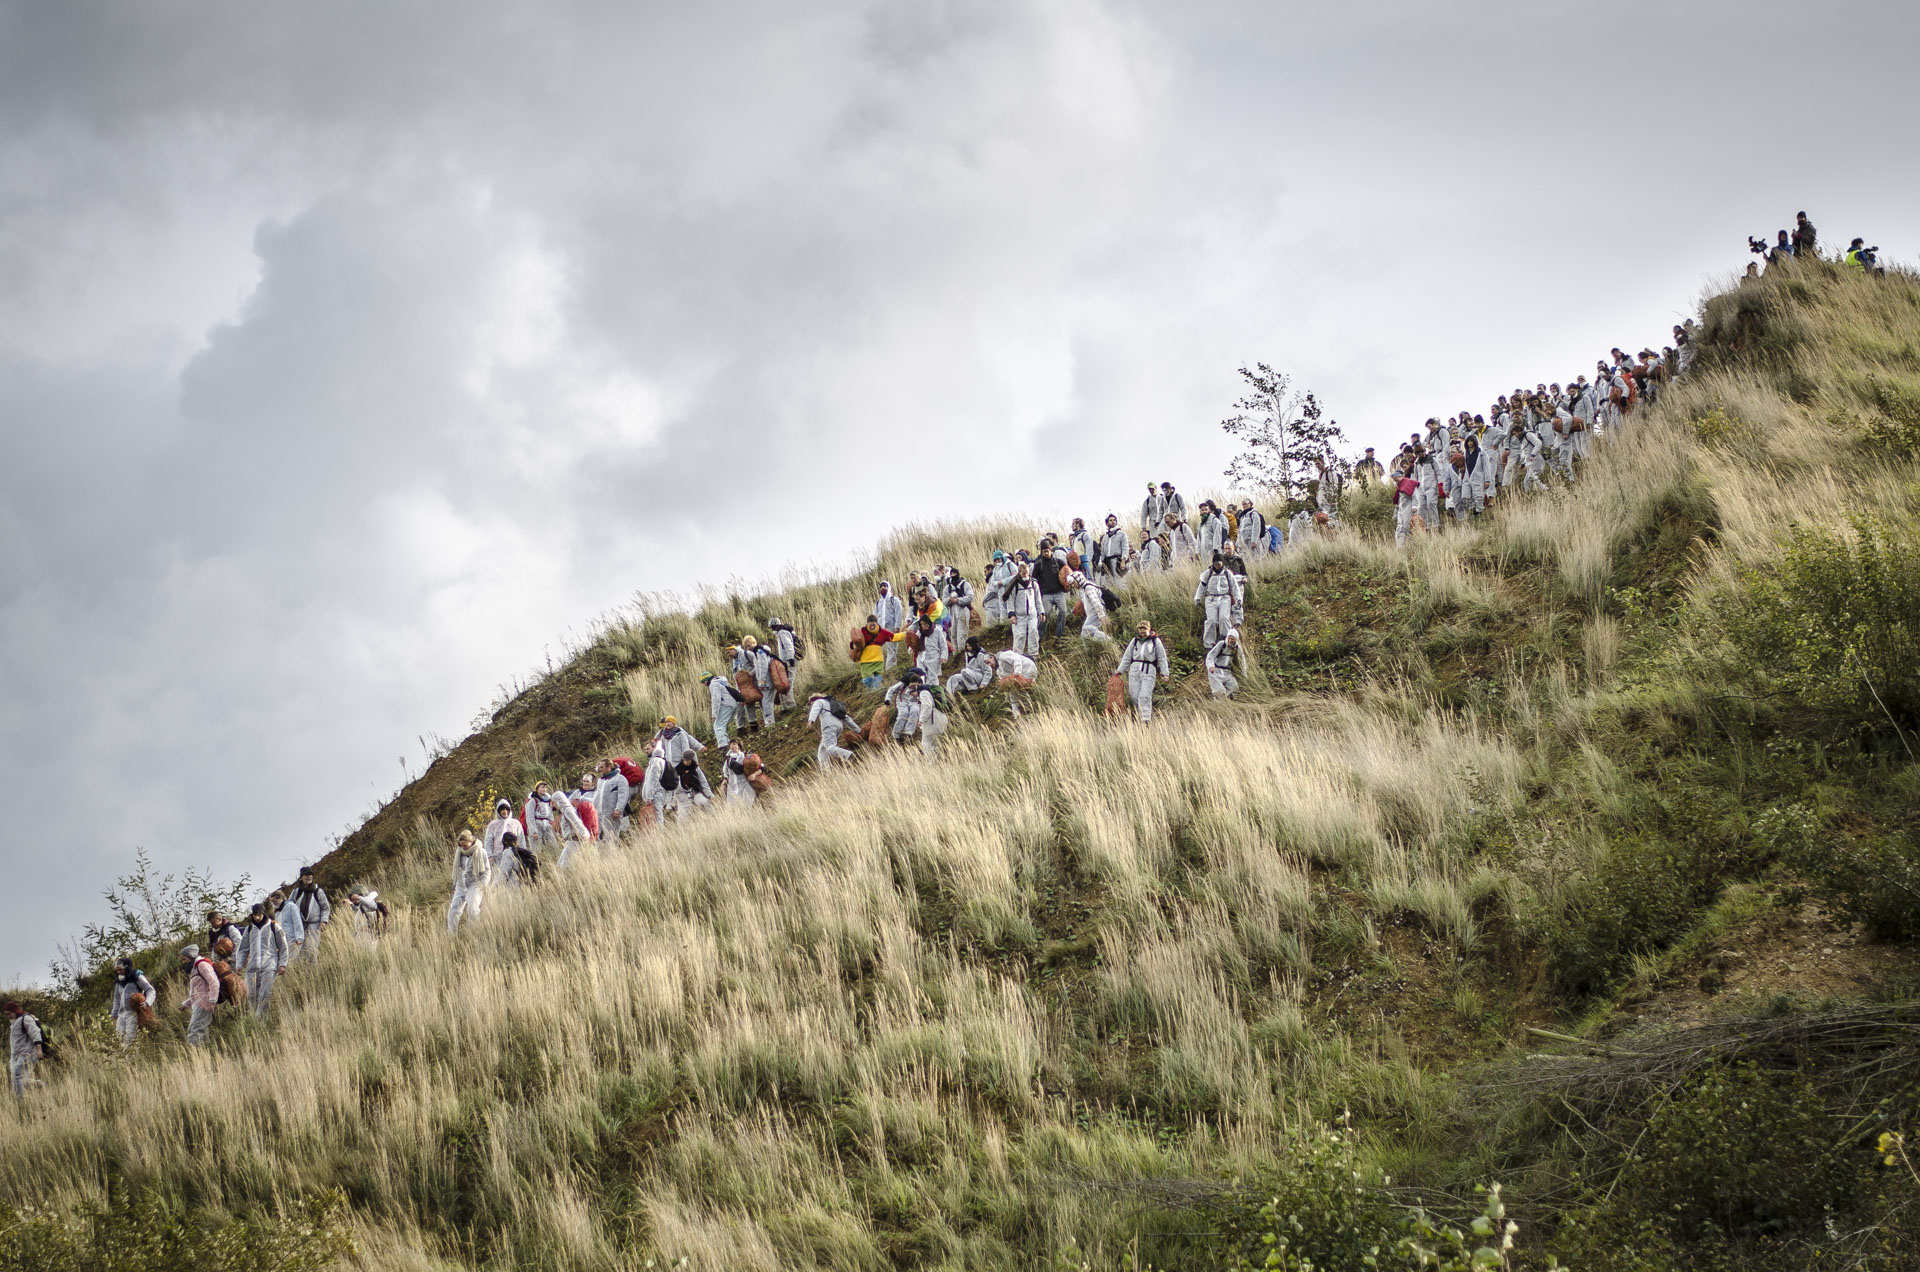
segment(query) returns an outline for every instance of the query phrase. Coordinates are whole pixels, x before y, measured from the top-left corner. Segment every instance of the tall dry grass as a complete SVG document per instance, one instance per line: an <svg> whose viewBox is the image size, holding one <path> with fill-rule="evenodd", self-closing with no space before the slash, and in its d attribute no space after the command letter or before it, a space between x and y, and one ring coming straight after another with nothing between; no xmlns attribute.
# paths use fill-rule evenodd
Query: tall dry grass
<svg viewBox="0 0 1920 1272"><path fill-rule="evenodd" d="M1125 1241L1124 1222L1084 1181L1221 1171L1270 1148L1302 1095L1272 1058L1281 1039L1302 1066L1327 1047L1298 1019L1298 979L1312 973L1329 889L1365 892L1462 944L1473 941L1469 824L1517 795L1524 759L1478 729L1405 721L1347 703L1281 727L1195 715L1146 729L1065 711L1040 713L1003 740L954 743L936 765L904 751L825 777L766 817L728 811L594 857L534 893L498 892L479 923L450 940L430 902L443 894L439 861L418 859L395 891L424 897L378 945L343 939L285 980L276 1021L205 1054L169 1050L75 1071L0 1118L0 1186L10 1198L61 1204L94 1194L110 1166L168 1196L243 1210L316 1186L347 1187L370 1246L419 1267L432 1258L563 1268L621 1266L646 1251L699 1268L879 1267L895 1261L900 1241L926 1243L932 1266L1022 1266L1032 1250ZM1085 1108L1115 1103L1114 1083L1153 1113L1088 1123ZM1478 774L1481 812L1456 797L1464 772Z"/></svg>

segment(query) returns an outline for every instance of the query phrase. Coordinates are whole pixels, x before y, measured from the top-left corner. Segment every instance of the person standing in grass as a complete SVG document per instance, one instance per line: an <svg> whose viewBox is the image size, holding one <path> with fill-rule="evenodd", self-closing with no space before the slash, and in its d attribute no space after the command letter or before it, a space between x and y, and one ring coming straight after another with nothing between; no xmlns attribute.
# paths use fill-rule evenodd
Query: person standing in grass
<svg viewBox="0 0 1920 1272"><path fill-rule="evenodd" d="M308 962L317 961L320 939L331 918L331 905L325 890L318 886L312 866L303 866L292 896L300 917L304 938L299 950Z"/></svg>
<svg viewBox="0 0 1920 1272"><path fill-rule="evenodd" d="M596 812L603 842L611 844L617 842L625 829L626 810L633 793L630 783L612 759L603 759L599 764L596 775Z"/></svg>
<svg viewBox="0 0 1920 1272"><path fill-rule="evenodd" d="M816 694L810 697L809 723L818 726L820 737L816 757L818 767L824 772L834 761L849 762L854 758L852 752L839 745L841 734L849 725L844 706L824 695Z"/></svg>
<svg viewBox="0 0 1920 1272"><path fill-rule="evenodd" d="M181 1009L190 1011L186 1042L192 1046L207 1046L220 991L219 978L211 960L202 956L199 945L190 944L181 949L182 970L186 973L188 997L180 1004Z"/></svg>
<svg viewBox="0 0 1920 1272"><path fill-rule="evenodd" d="M994 550L988 565L982 592L982 605L985 624L989 626L1006 621L1008 617L1005 602L1005 590L1016 576L1017 566L1003 550Z"/></svg>
<svg viewBox="0 0 1920 1272"><path fill-rule="evenodd" d="M940 598L949 620L948 639L953 646L962 646L968 639L973 620L976 597L975 590L956 565L948 565L940 590Z"/></svg>
<svg viewBox="0 0 1920 1272"><path fill-rule="evenodd" d="M502 797L496 800L494 817L483 830L483 844L491 865L495 871L504 871L506 867L505 859L504 836L509 832L514 833L517 839L525 840L525 827L512 813L512 806L509 800Z"/></svg>
<svg viewBox="0 0 1920 1272"><path fill-rule="evenodd" d="M452 871L452 895L447 914L449 935L456 934L462 919L478 917L492 874L492 862L484 847L469 830L461 830L456 842L457 846Z"/></svg>
<svg viewBox="0 0 1920 1272"><path fill-rule="evenodd" d="M750 808L756 801L758 792L753 788L747 768L747 753L742 739L734 738L730 744L723 765L727 804Z"/></svg>
<svg viewBox="0 0 1920 1272"><path fill-rule="evenodd" d="M917 718L921 749L928 760L936 757L938 740L947 731L948 719L943 707L944 693L933 683L927 682L918 686L917 703Z"/></svg>
<svg viewBox="0 0 1920 1272"><path fill-rule="evenodd" d="M239 952L240 966L245 976L249 999L257 1016L264 1015L277 976L287 965L291 952L288 940L280 923L273 918L264 903L254 903L248 921L243 927L243 937Z"/></svg>
<svg viewBox="0 0 1920 1272"><path fill-rule="evenodd" d="M39 1084L33 1076L33 1069L44 1056L45 1039L39 1021L18 1002L8 1000L2 1009L9 1022L9 1054L12 1089L16 1097L24 1099L25 1088Z"/></svg>
<svg viewBox="0 0 1920 1272"><path fill-rule="evenodd" d="M882 580L879 585L879 592L873 612L873 618L881 628L889 632L899 632L905 630L907 612L905 603L893 590L890 581ZM895 651L888 645L882 647L884 670L890 672L893 666Z"/></svg>
<svg viewBox="0 0 1920 1272"><path fill-rule="evenodd" d="M1226 568L1223 554L1217 551L1212 554L1211 564L1198 581L1193 600L1194 604L1203 608L1205 619L1203 641L1210 646L1221 638L1233 625L1233 613L1243 602L1243 593L1239 577Z"/></svg>
<svg viewBox="0 0 1920 1272"><path fill-rule="evenodd" d="M1097 561L1094 567L1085 571L1110 580L1119 580L1125 571L1128 558L1132 551L1132 544L1116 515L1109 513L1105 520L1105 527L1096 550Z"/></svg>
<svg viewBox="0 0 1920 1272"><path fill-rule="evenodd" d="M132 1001L136 996L142 997L142 1007L157 1000L155 989L143 972L133 966L131 958L116 959L114 980L111 989L109 1013L123 1047L130 1047L137 1038L141 1025L140 1013Z"/></svg>
<svg viewBox="0 0 1920 1272"><path fill-rule="evenodd" d="M1015 576L1002 593L1012 625L1012 648L1029 656L1038 654L1040 642L1040 627L1045 608L1045 602L1039 582L1033 578L1031 567L1022 562Z"/></svg>
<svg viewBox="0 0 1920 1272"><path fill-rule="evenodd" d="M289 950L289 962L300 953L306 934L304 922L298 905L286 891L276 890L268 899L267 912L276 918L287 939Z"/></svg>
<svg viewBox="0 0 1920 1272"><path fill-rule="evenodd" d="M1264 551L1266 539L1266 521L1263 515L1256 510L1252 499L1244 499L1238 515L1239 524L1236 542L1240 551L1248 556Z"/></svg>
<svg viewBox="0 0 1920 1272"><path fill-rule="evenodd" d="M945 630L930 617L924 617L919 620L917 631L921 647L915 666L929 683L936 683L950 654L950 648Z"/></svg>
<svg viewBox="0 0 1920 1272"><path fill-rule="evenodd" d="M1240 686L1232 670L1234 662L1238 661L1241 672L1245 672L1245 654L1240 642L1239 631L1235 629L1228 632L1225 637L1213 645L1206 658L1206 663L1210 692L1216 697L1233 698Z"/></svg>
<svg viewBox="0 0 1920 1272"><path fill-rule="evenodd" d="M863 687L870 690L878 688L889 664L885 655L891 651L892 644L904 639L904 633L885 628L875 614L869 614L862 628L857 630L853 642L857 649L855 657Z"/></svg>
<svg viewBox="0 0 1920 1272"><path fill-rule="evenodd" d="M1166 511L1164 500L1152 481L1147 483L1147 493L1142 505L1140 526L1143 539L1149 538L1160 530Z"/></svg>
<svg viewBox="0 0 1920 1272"><path fill-rule="evenodd" d="M1123 651L1116 673L1126 677L1129 694L1141 723L1151 721L1153 708L1153 694L1156 684L1170 678L1170 665L1165 643L1148 621L1143 620L1137 625L1136 634Z"/></svg>
<svg viewBox="0 0 1920 1272"><path fill-rule="evenodd" d="M707 673L701 677L701 682L709 691L710 710L716 747L726 748L730 739L730 729L744 704L744 699L736 688L727 680L713 673Z"/></svg>

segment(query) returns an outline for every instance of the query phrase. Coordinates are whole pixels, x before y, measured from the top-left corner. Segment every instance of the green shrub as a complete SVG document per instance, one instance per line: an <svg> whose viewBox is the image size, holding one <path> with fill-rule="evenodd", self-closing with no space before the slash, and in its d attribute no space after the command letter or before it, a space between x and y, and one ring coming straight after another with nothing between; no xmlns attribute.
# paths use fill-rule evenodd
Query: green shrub
<svg viewBox="0 0 1920 1272"><path fill-rule="evenodd" d="M1911 834L1880 834L1854 838L1826 825L1815 810L1803 804L1769 809L1754 820L1754 840L1804 879L1812 892L1838 916L1862 925L1877 939L1909 939L1920 935L1920 845Z"/></svg>
<svg viewBox="0 0 1920 1272"><path fill-rule="evenodd" d="M188 1210L150 1193L136 1200L130 1189L116 1188L106 1204L70 1215L32 1208L0 1207L0 1272L264 1272L317 1272L358 1251L346 1224L346 1201L337 1190L312 1196L291 1212L274 1219L247 1219Z"/></svg>
<svg viewBox="0 0 1920 1272"><path fill-rule="evenodd" d="M1868 516L1854 517L1850 536L1798 525L1778 561L1741 571L1738 593L1721 603L1719 617L1737 658L1736 675L1761 682L1803 707L1860 726L1876 728L1894 722L1904 729L1920 719L1920 531L1911 525L1894 526Z"/></svg>

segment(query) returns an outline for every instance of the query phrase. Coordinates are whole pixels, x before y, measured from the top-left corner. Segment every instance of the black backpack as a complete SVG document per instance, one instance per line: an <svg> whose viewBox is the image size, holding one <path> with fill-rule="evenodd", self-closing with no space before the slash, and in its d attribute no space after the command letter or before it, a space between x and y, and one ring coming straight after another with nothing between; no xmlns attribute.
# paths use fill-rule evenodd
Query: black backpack
<svg viewBox="0 0 1920 1272"><path fill-rule="evenodd" d="M1121 604L1121 598L1112 590L1103 586L1100 590L1103 605L1110 614L1117 611Z"/></svg>
<svg viewBox="0 0 1920 1272"><path fill-rule="evenodd" d="M827 705L829 712L837 718L844 722L851 722L847 707L836 698L828 698Z"/></svg>
<svg viewBox="0 0 1920 1272"><path fill-rule="evenodd" d="M40 1034L41 1056L43 1060L54 1060L58 1054L57 1049L46 1026L30 1013L23 1013L22 1019L32 1021Z"/></svg>
<svg viewBox="0 0 1920 1272"><path fill-rule="evenodd" d="M672 791L678 790L680 784L676 766L671 764L666 764L663 768L663 772L660 782L661 790Z"/></svg>
<svg viewBox="0 0 1920 1272"><path fill-rule="evenodd" d="M795 630L790 629L795 662L803 660L807 655L807 648L803 637Z"/></svg>

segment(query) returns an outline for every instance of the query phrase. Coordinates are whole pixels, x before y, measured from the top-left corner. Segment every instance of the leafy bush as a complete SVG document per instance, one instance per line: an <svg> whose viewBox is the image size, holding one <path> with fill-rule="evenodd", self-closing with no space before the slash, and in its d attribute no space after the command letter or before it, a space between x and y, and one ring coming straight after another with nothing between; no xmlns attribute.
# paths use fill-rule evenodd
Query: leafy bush
<svg viewBox="0 0 1920 1272"><path fill-rule="evenodd" d="M1816 812L1803 804L1769 809L1754 821L1755 841L1804 878L1816 896L1835 913L1862 925L1878 939L1904 939L1920 936L1920 846L1911 834L1874 835L1856 839L1826 825Z"/></svg>
<svg viewBox="0 0 1920 1272"><path fill-rule="evenodd" d="M290 1214L274 1219L242 1219L185 1210L154 1194L136 1199L128 1189L116 1188L106 1204L71 1215L32 1208L0 1207L0 1272L223 1272L317 1272L358 1251L345 1222L346 1201L338 1191L311 1196Z"/></svg>
<svg viewBox="0 0 1920 1272"><path fill-rule="evenodd" d="M1803 1266L1791 1251L1801 1241L1824 1244L1836 1224L1850 1228L1857 1209L1874 1205L1872 1183L1877 1164L1868 1144L1846 1137L1809 1077L1743 1063L1706 1071L1652 1110L1619 1163L1617 1174L1595 1203L1577 1211L1562 1226L1554 1244L1582 1269L1634 1269L1680 1266L1729 1270ZM1608 1127L1616 1139L1632 1134L1633 1127Z"/></svg>
<svg viewBox="0 0 1920 1272"><path fill-rule="evenodd" d="M1861 515L1853 519L1850 536L1798 525L1780 558L1766 567L1743 569L1737 594L1722 604L1720 617L1744 678L1758 679L1804 707L1871 728L1881 721L1907 726L1920 719L1920 530Z"/></svg>

